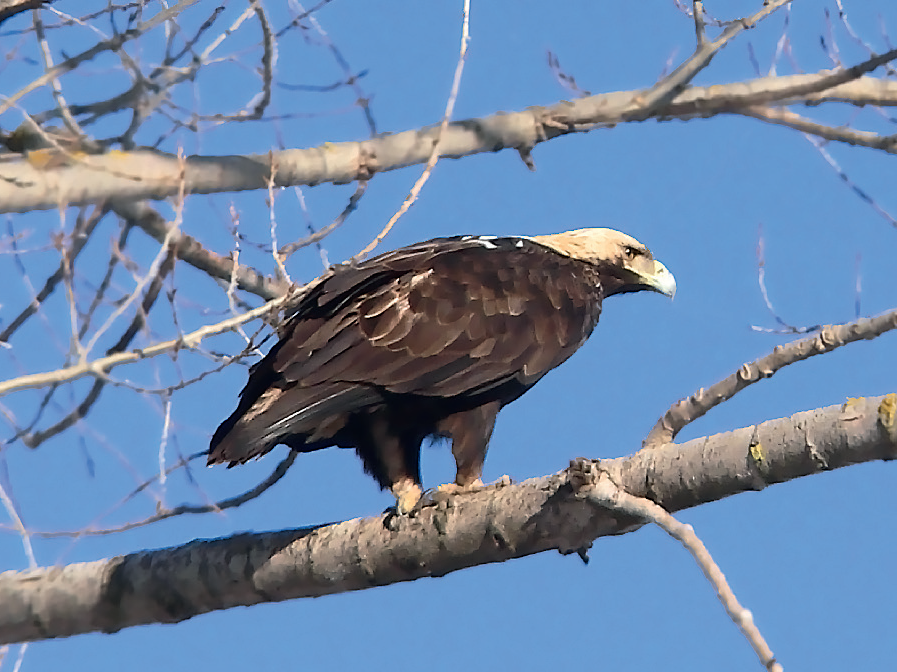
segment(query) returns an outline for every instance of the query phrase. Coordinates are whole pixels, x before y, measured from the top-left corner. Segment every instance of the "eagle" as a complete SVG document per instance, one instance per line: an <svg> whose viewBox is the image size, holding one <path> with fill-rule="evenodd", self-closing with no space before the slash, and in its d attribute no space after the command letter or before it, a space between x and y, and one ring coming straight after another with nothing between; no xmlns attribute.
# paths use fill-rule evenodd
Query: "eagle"
<svg viewBox="0 0 897 672"><path fill-rule="evenodd" d="M497 414L580 348L596 326L606 296L648 290L674 297L676 279L637 239L607 228L589 228L548 235L499 237L471 235L437 238L391 251L364 262L339 266L301 298L279 331L281 338L253 368L235 411L219 427L211 440L207 463L242 464L282 443L300 453L332 447L354 448L368 473L395 496L397 513L409 514L421 499L420 451L424 439L450 439L457 470L454 484L443 486L458 492L479 486L487 449Z"/></svg>

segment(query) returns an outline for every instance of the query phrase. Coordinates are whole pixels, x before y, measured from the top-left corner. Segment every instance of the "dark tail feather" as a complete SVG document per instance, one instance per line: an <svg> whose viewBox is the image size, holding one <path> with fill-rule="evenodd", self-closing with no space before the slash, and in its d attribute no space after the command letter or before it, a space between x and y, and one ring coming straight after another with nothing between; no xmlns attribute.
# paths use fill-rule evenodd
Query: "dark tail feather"
<svg viewBox="0 0 897 672"><path fill-rule="evenodd" d="M258 401L247 409L241 405L218 428L211 439L207 465L227 462L230 466L243 463L254 457L265 454L278 444L288 442L293 449L300 450L306 438L314 434L319 425L339 414L352 412L378 402L382 399L375 389L361 386L330 385L315 390L296 388L286 390L266 409L260 412L252 412Z"/></svg>

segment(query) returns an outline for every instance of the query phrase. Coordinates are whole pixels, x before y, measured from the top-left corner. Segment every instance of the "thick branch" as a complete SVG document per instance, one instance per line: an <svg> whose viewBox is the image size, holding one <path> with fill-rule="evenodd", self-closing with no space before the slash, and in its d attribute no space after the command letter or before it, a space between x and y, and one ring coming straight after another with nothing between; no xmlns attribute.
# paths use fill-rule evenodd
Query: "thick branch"
<svg viewBox="0 0 897 672"><path fill-rule="evenodd" d="M305 529L242 535L64 567L0 573L0 643L67 636L94 631L114 632L129 626L158 622L175 623L213 610L336 593L442 575L466 567L501 561L552 549L567 553L588 547L595 538L633 531L644 523L638 518L596 507L576 496L589 476L585 468L589 461L580 460L556 475L445 499L425 508L413 519L396 519L388 526L382 516ZM809 411L730 432L601 462L600 467L625 491L674 511L776 483L861 462L897 458L897 393L882 397L851 400L842 405Z"/></svg>
<svg viewBox="0 0 897 672"><path fill-rule="evenodd" d="M859 76L853 69L783 77L769 77L710 87L689 87L677 95L669 104L653 111L645 107L644 96L649 90L624 91L593 96L553 105L450 123L439 141L442 158L459 158L478 153L514 149L525 154L535 145L562 135L646 119L685 119L741 112L750 107L766 105L815 104L834 101L861 105L897 106L897 82ZM242 156L190 156L186 161L184 177L187 193L215 193L266 188L273 172L275 186L315 185L326 182L343 183L369 179L373 174L427 162L440 127L428 127L356 142L326 143L318 147ZM59 203L80 204L111 198L127 200L162 199L179 193L182 166L177 156L149 150L78 156L76 161L49 162L16 158L0 162L0 212L20 212L58 207Z"/></svg>

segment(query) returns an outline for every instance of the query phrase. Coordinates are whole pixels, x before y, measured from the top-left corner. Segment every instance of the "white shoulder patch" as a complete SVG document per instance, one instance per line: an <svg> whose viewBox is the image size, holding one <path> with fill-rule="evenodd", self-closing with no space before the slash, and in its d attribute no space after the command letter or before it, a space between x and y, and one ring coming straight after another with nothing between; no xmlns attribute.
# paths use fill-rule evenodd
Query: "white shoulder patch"
<svg viewBox="0 0 897 672"><path fill-rule="evenodd" d="M471 241L476 242L488 249L497 249L498 246L493 243L492 241L498 238L498 236L492 235L484 235L480 236L466 236L462 237L461 241Z"/></svg>
<svg viewBox="0 0 897 672"><path fill-rule="evenodd" d="M486 235L475 236L467 235L461 238L462 241L473 241L478 243L488 249L497 249L498 247L493 241L502 238L506 240L515 240L514 247L521 248L524 246L524 241L532 241L531 236L515 235L506 236Z"/></svg>

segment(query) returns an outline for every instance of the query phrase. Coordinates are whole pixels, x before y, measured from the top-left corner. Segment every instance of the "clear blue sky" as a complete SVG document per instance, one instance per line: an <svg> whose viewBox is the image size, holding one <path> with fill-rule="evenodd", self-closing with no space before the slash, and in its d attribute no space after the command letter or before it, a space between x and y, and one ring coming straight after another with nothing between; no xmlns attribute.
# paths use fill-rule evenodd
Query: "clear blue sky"
<svg viewBox="0 0 897 672"><path fill-rule="evenodd" d="M855 317L857 258L862 281L861 313L876 314L897 305L896 230L847 187L811 143L797 133L736 117L628 125L544 143L533 152L538 171L530 173L513 151L440 162L418 201L383 244L383 250L430 237L462 233L537 234L595 225L623 229L648 245L678 278L678 296L638 295L609 299L594 337L577 355L500 415L486 464L486 480L507 474L518 480L556 472L576 456L611 457L633 452L667 406L789 339L750 328L775 326L758 290L756 247L763 224L769 294L783 318L796 325L845 322ZM89 635L31 645L20 669L78 672L220 669L541 669L570 665L606 669L757 670L758 663L685 550L654 528L596 542L590 565L555 553L364 592L214 613L177 625L133 628L113 636ZM873 463L796 481L681 513L696 528L787 670L888 670L897 658L893 464ZM582 87L595 93L650 86L671 58L678 64L693 47L693 24L668 0L636 2L473 2L470 50L454 117L475 117L571 98L546 65L549 49ZM153 512L153 500L144 496L103 515L158 465L161 404L109 389L84 426L30 451L17 442L0 453L3 483L11 486L25 523L35 530L71 530L138 520ZM457 60L461 2L368 3L336 0L315 15L360 79L380 131L395 132L435 123L442 113ZM183 518L108 537L34 542L39 564L69 563L249 530L272 530L376 514L390 504L349 451L330 450L300 458L286 478L262 497L233 512ZM686 428L683 440L897 389L894 334L785 369ZM161 148L206 154L252 153L368 137L367 126L348 89L328 95L276 88L270 115L341 110L345 112L211 128L198 136L175 133ZM233 367L173 396L171 412L177 439L168 446L167 460L203 449L219 421L232 412L246 369ZM256 89L258 27L249 23L220 49L246 62L209 65L192 88L179 89L179 104L208 113L239 110ZM191 197L182 228L223 254L231 249L229 206L239 210L241 232L265 242L270 223L265 193ZM364 246L399 206L422 168L377 175L355 214L325 244L330 261L341 261ZM193 468L194 483L174 475L160 495L168 505L229 496L257 483L283 455L283 447L260 462L237 470ZM720 83L754 77L748 44L765 72L786 18L781 12L725 49L696 83ZM287 84L325 85L344 77L329 51L294 30L280 39L277 78ZM897 213L895 158L871 150L829 147L848 174L883 206ZM795 2L788 33L797 67L809 72L831 66L818 38L828 32L823 11L835 3ZM61 354L44 325L35 319L9 352L0 349L0 378L54 366ZM228 308L222 294L189 268L177 268L184 328L215 320ZM89 101L125 89L127 79L108 56L63 80L72 101ZM882 51L881 24L895 40L897 7L886 0L845 0L854 28ZM315 226L324 226L344 208L352 187L325 185L303 191ZM0 317L5 325L28 298L10 255L0 255ZM306 230L295 194L286 189L275 206L280 241L302 237ZM823 121L887 129L875 112L823 108L806 112ZM424 483L434 485L453 477L449 451L440 446L424 451ZM0 529L0 570L28 567L19 535ZM58 212L10 218L39 245L46 229L59 228ZM118 369L115 375L149 385L175 380L175 368L161 361L158 369ZM0 71L0 93L11 94L40 72L15 62ZM311 280L322 268L316 250L295 255L288 269L297 281ZM728 18L756 11L761 1L706 3L714 14ZM204 0L182 15L187 36L215 7ZM64 303L54 302L46 313L64 347L67 324ZM54 43L75 54L95 39L86 28ZM34 283L59 260L49 253L27 257ZM836 25L841 57L850 65L865 55ZM0 401L25 418L37 397L27 393ZM245 8L228 2L224 17L200 43L201 49ZM138 231L129 250L145 266L155 252ZM149 124L137 142L150 144L171 125L164 118ZM91 253L102 259L117 228L108 221ZM159 59L159 36L131 54L149 64ZM275 28L290 21L282 2L268 3ZM3 47L34 39L9 34L22 20L4 25ZM210 368L207 361L185 355L181 363L187 373ZM157 336L171 336L167 307L156 316ZM209 347L235 353L241 342L228 335ZM32 113L49 104L39 92L21 104ZM109 135L127 122L115 117L94 132ZM59 0L60 11L85 12L89 4ZM0 118L4 130L21 123L15 110ZM18 648L13 646L0 671L12 670ZM790 74L793 65L784 57L777 71ZM196 303L217 312L201 316Z"/></svg>

